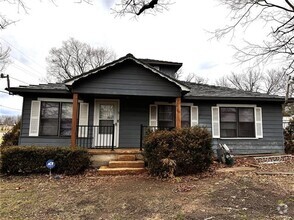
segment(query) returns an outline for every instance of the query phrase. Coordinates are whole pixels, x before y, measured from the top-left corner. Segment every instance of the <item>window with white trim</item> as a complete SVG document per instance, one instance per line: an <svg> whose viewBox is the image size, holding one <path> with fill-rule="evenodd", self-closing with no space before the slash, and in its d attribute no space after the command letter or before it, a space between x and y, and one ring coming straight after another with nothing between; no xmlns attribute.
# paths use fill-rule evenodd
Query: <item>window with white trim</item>
<svg viewBox="0 0 294 220"><path fill-rule="evenodd" d="M71 135L72 117L72 110L73 106L72 104L72 100L61 99L51 100L32 100L31 105L30 123L29 130L29 136L58 136L67 137ZM87 127L88 121L89 103L80 102L79 105L79 113L78 117L79 125L84 126L85 127L79 127L78 134L79 137L87 137L88 131Z"/></svg>
<svg viewBox="0 0 294 220"><path fill-rule="evenodd" d="M237 137L246 138L255 137L255 124L254 107L220 107L220 137L227 138L239 138Z"/></svg>
<svg viewBox="0 0 294 220"><path fill-rule="evenodd" d="M39 135L42 136L69 136L71 135L72 113L72 103L64 102L66 103L58 102L50 102L42 101L41 104L40 122L39 129Z"/></svg>
<svg viewBox="0 0 294 220"><path fill-rule="evenodd" d="M152 113L150 117L153 116L153 118L150 118L150 126L154 126L155 115L156 116L157 116L157 126L160 127L167 128L171 127L175 127L176 115L176 106L174 105L151 105L152 108L150 108L151 113ZM186 127L190 127L195 125L198 124L198 111L197 106L181 106L181 125L183 128ZM193 110L193 118L191 111L192 107L194 107ZM156 113L156 106L157 108L157 115ZM194 123L191 123L191 117L192 118L192 122Z"/></svg>

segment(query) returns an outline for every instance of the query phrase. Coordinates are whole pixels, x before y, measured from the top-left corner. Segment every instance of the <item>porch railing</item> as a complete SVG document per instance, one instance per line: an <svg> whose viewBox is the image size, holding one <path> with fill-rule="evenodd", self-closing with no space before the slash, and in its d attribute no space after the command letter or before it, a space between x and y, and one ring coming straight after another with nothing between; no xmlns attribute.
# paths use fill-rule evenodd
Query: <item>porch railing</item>
<svg viewBox="0 0 294 220"><path fill-rule="evenodd" d="M144 142L145 136L149 134L151 132L153 132L157 130L172 130L176 127L171 127L155 126L146 126L142 124L141 123L140 130L140 151L141 149L141 152L144 147Z"/></svg>
<svg viewBox="0 0 294 220"><path fill-rule="evenodd" d="M115 144L115 129L116 127L114 123L113 125L107 126L89 126L79 125L77 135L78 135L77 140L77 144L79 147L88 148L98 148L109 149L114 150Z"/></svg>

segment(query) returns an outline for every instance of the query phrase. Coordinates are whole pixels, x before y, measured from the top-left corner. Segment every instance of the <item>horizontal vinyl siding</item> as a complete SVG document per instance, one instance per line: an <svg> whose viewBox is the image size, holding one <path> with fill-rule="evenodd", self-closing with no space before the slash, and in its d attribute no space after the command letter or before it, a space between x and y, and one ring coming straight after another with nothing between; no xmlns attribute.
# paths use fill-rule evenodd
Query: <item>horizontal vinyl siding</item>
<svg viewBox="0 0 294 220"><path fill-rule="evenodd" d="M263 129L263 138L259 139L213 139L213 148L216 152L217 147L219 143L227 144L227 145L233 152L233 154L247 154L270 153L284 153L284 141L282 123L282 110L280 105L268 104L257 104L258 107L262 107ZM211 107L216 105L219 103L208 103L200 102L198 103L194 103L194 105L197 105L199 109L199 125L208 128L209 131L211 131ZM235 104L233 103L225 103L228 104Z"/></svg>
<svg viewBox="0 0 294 220"><path fill-rule="evenodd" d="M70 137L55 137L22 137L21 136L19 145L24 146L56 146L60 147L63 146L65 147L70 146L70 141L71 141Z"/></svg>
<svg viewBox="0 0 294 220"><path fill-rule="evenodd" d="M118 95L125 95L148 96L155 96L174 97L178 97L180 94L180 89L178 86L164 78L163 78L149 70L131 61L126 62L101 72L80 80L77 84L73 86L73 91L78 93L93 94Z"/></svg>
<svg viewBox="0 0 294 220"><path fill-rule="evenodd" d="M149 115L149 106L150 102L146 100L146 101L142 99L121 99L120 106L120 123L119 146L122 147L139 147L140 145L140 126L141 124L146 125L148 125Z"/></svg>
<svg viewBox="0 0 294 220"><path fill-rule="evenodd" d="M22 122L21 129L21 135L19 139L19 145L24 146L70 146L70 137L47 137L41 136L33 137L29 136L30 119L31 109L31 104L32 100L36 100L39 98L35 97L24 97L23 102ZM56 97L59 98L61 97Z"/></svg>

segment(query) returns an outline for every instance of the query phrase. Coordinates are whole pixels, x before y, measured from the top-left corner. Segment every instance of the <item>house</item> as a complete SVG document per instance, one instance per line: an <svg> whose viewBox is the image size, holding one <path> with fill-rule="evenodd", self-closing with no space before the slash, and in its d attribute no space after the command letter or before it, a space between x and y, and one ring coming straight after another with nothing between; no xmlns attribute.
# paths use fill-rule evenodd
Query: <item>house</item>
<svg viewBox="0 0 294 220"><path fill-rule="evenodd" d="M140 148L142 140L142 134L147 127L188 127L198 125L206 127L211 131L213 139L213 146L214 150L219 143L224 143L231 148L234 154L280 153L284 153L282 118L282 97L258 93L247 92L221 87L180 81L175 78L175 74L182 64L180 63L146 59L139 59L128 53L126 56L61 83L33 85L7 88L10 93L23 96L22 124L19 145L54 146L80 146L90 148Z"/></svg>

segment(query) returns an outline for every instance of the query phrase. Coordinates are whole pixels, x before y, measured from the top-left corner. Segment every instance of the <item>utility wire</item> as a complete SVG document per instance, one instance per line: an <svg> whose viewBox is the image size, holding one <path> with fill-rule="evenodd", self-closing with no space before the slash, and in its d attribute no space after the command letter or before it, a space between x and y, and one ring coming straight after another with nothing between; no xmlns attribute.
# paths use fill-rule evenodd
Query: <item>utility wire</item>
<svg viewBox="0 0 294 220"><path fill-rule="evenodd" d="M29 83L23 81L15 78L11 76L10 77L10 78L22 83L29 85Z"/></svg>
<svg viewBox="0 0 294 220"><path fill-rule="evenodd" d="M22 110L18 109L6 106L2 105L0 105L0 107L4 107L5 108L15 110L20 111Z"/></svg>
<svg viewBox="0 0 294 220"><path fill-rule="evenodd" d="M31 67L25 64L20 62L14 57L12 57L13 59L21 64L26 67L31 69L32 71L26 69L18 64L17 65L14 61L12 64L12 65L17 66L20 68L23 68L21 69L28 71L26 72L30 72L36 76L39 77L43 75L44 74ZM32 72L33 71L35 72Z"/></svg>
<svg viewBox="0 0 294 220"><path fill-rule="evenodd" d="M1 39L12 47L18 51L24 56L33 62L37 65L42 69L44 70L44 67L43 67L33 59L24 53L19 49L17 48L13 45L4 39L5 38L0 37Z"/></svg>
<svg viewBox="0 0 294 220"><path fill-rule="evenodd" d="M22 67L14 63L12 63L13 66L18 69L29 74L30 75L34 77L39 77L41 76L37 74Z"/></svg>

